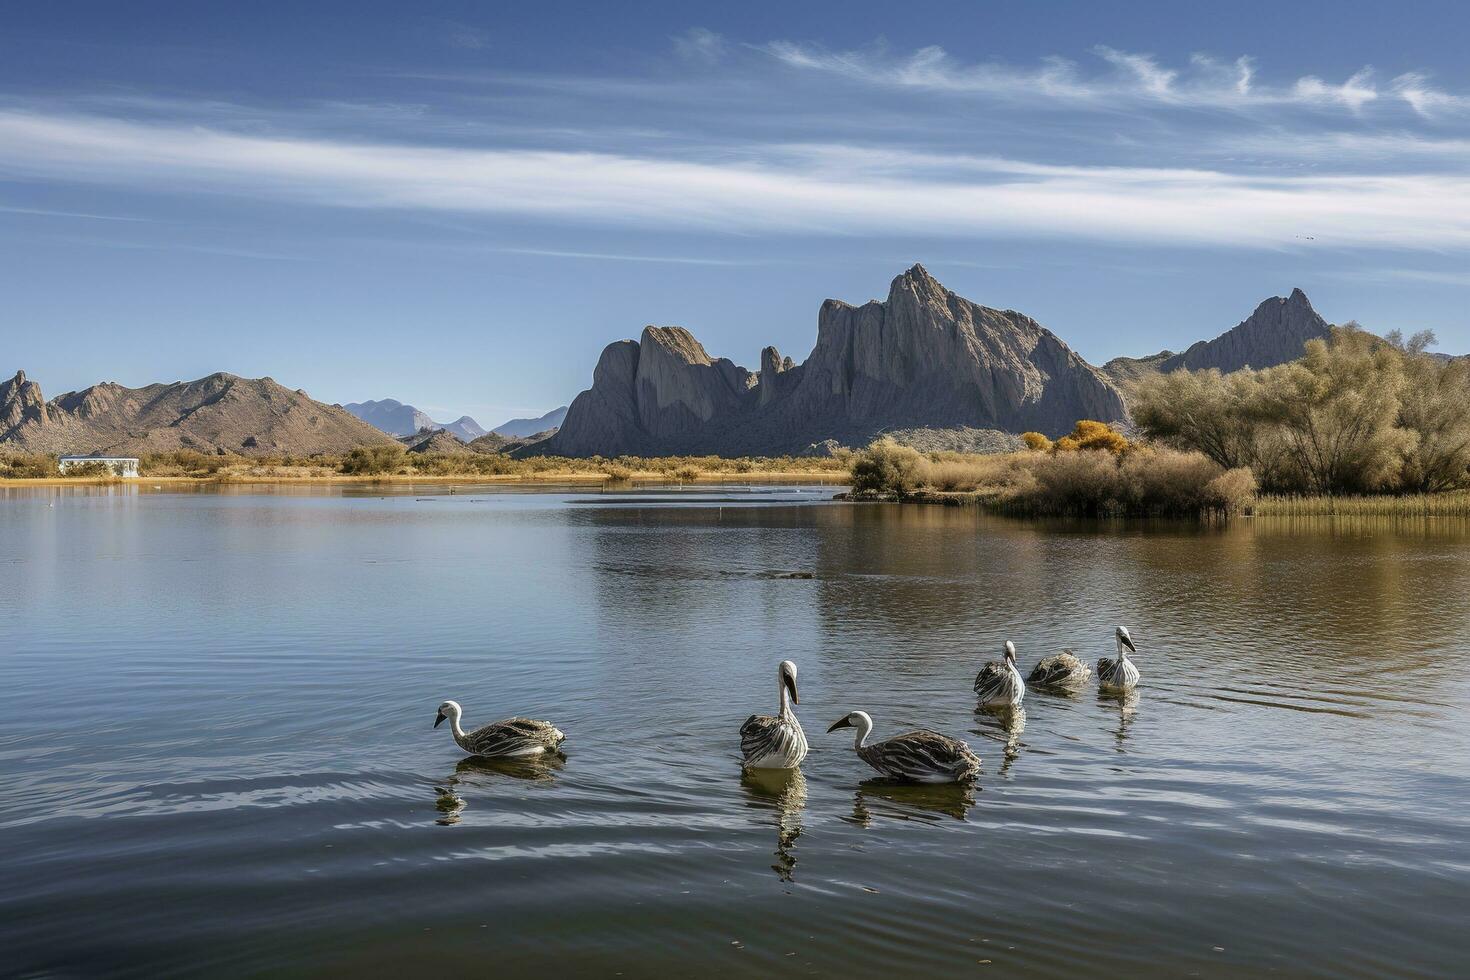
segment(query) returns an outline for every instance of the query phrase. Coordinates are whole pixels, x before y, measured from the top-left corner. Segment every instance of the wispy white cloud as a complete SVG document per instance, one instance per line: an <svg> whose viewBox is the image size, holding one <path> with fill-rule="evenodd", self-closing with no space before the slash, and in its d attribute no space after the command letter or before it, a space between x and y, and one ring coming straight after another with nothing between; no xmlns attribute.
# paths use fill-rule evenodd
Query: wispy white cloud
<svg viewBox="0 0 1470 980"><path fill-rule="evenodd" d="M1410 105L1420 115L1430 117L1470 111L1470 97L1452 94L1431 87L1427 74L1414 72L1401 75L1394 79L1392 85L1395 94Z"/></svg>
<svg viewBox="0 0 1470 980"><path fill-rule="evenodd" d="M611 252L596 252L518 247L499 247L491 250L501 253L541 257L648 263L660 263L717 266L751 265L756 263L751 260L708 258L687 256L669 256L634 254Z"/></svg>
<svg viewBox="0 0 1470 980"><path fill-rule="evenodd" d="M93 117L0 111L0 167L12 175L47 181L83 181L177 193L218 193L336 207L517 215L565 223L631 225L649 228L814 235L903 234L969 238L1035 236L1111 241L1284 248L1309 235L1321 246L1462 249L1470 245L1470 174L1234 174L1206 168L1060 166L980 156L873 151L851 146L757 144L707 158L384 144L313 138L276 138Z"/></svg>
<svg viewBox="0 0 1470 980"><path fill-rule="evenodd" d="M789 67L831 73L878 85L986 95L1000 98L1097 103L1147 102L1185 108L1242 109L1278 106L1345 109L1356 112L1380 97L1371 67L1364 67L1339 83L1307 75L1288 85L1260 84L1254 60L1246 55L1226 63L1205 55L1194 55L1185 68L1168 67L1153 56L1100 46L1093 50L1102 63L1102 70L1088 72L1071 60L1053 56L1032 69L995 62L962 63L940 46L927 46L907 55L894 53L881 43L861 50L833 51L818 45L778 40L757 47ZM1419 110L1415 100L1432 102L1447 96L1415 87L1419 76L1400 76L1391 92Z"/></svg>
<svg viewBox="0 0 1470 980"><path fill-rule="evenodd" d="M1470 272L1461 272L1421 269L1391 268L1375 270L1374 274L1375 278L1464 287L1470 286Z"/></svg>
<svg viewBox="0 0 1470 980"><path fill-rule="evenodd" d="M706 28L694 27L673 38L675 52L685 60L710 64L720 61L726 55L727 47L722 36Z"/></svg>
<svg viewBox="0 0 1470 980"><path fill-rule="evenodd" d="M51 209L10 206L0 205L0 213L42 217L107 221L130 222L149 222L153 220L149 218Z"/></svg>

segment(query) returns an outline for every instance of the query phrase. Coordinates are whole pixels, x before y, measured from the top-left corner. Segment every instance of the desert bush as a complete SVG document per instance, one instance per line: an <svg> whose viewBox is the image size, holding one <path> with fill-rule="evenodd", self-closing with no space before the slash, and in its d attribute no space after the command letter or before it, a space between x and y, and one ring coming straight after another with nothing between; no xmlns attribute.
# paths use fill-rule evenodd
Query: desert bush
<svg viewBox="0 0 1470 980"><path fill-rule="evenodd" d="M602 466L602 471L609 480L614 481L625 481L630 480L633 475L633 471L627 467L616 463L609 463Z"/></svg>
<svg viewBox="0 0 1470 980"><path fill-rule="evenodd" d="M1022 434L1021 439L1028 450L1039 452L1049 452L1053 450L1054 444L1050 438L1039 432L1030 431Z"/></svg>
<svg viewBox="0 0 1470 980"><path fill-rule="evenodd" d="M350 475L365 475L389 473L402 466L406 454L400 446L354 447L340 463L340 472Z"/></svg>
<svg viewBox="0 0 1470 980"><path fill-rule="evenodd" d="M1123 435L1106 423L1090 420L1078 420L1072 433L1057 440L1052 449L1057 452L1071 452L1089 450L1105 450L1119 456L1130 448L1129 442Z"/></svg>
<svg viewBox="0 0 1470 980"><path fill-rule="evenodd" d="M1023 465L1035 479L1030 485L1020 482L996 498L1001 509L1039 515L1098 517L1122 516L1195 517L1236 514L1249 504L1255 492L1254 476L1245 468L1226 470L1200 453L1162 449L1118 455L1106 450L1063 451L1049 456L1024 458Z"/></svg>
<svg viewBox="0 0 1470 980"><path fill-rule="evenodd" d="M700 467L686 464L675 468L672 472L673 476L682 481L689 482L697 480L704 472Z"/></svg>
<svg viewBox="0 0 1470 980"><path fill-rule="evenodd" d="M852 458L850 471L853 491L859 493L893 493L902 496L918 489L929 461L918 451L885 437L875 441Z"/></svg>
<svg viewBox="0 0 1470 980"><path fill-rule="evenodd" d="M57 456L43 454L20 454L0 459L0 478L13 479L40 479L53 478L60 475Z"/></svg>
<svg viewBox="0 0 1470 980"><path fill-rule="evenodd" d="M242 457L202 453L188 448L166 452L146 454L139 459L139 471L141 475L156 476L212 476L227 467L244 463Z"/></svg>

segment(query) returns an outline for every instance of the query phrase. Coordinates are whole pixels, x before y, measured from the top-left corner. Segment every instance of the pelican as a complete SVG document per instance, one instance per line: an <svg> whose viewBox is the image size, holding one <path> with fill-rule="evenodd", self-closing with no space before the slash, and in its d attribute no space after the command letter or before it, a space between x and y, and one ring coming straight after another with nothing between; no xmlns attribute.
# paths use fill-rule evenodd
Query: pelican
<svg viewBox="0 0 1470 980"><path fill-rule="evenodd" d="M460 723L462 707L451 699L440 704L434 725L436 729L445 719L449 719L454 740L459 747L472 755L487 758L522 758L555 752L565 738L564 734L554 726L544 721L518 717L494 722L469 732L463 730Z"/></svg>
<svg viewBox="0 0 1470 980"><path fill-rule="evenodd" d="M779 712L776 716L751 715L740 728L741 746L745 767L753 769L791 769L797 767L807 755L808 744L803 731L790 705L799 703L796 684L797 668L793 661L783 660L778 667Z"/></svg>
<svg viewBox="0 0 1470 980"><path fill-rule="evenodd" d="M1065 650L1060 653L1044 658L1034 667L1027 679L1029 685L1041 687L1064 688L1077 686L1087 681L1092 669L1069 650Z"/></svg>
<svg viewBox="0 0 1470 980"><path fill-rule="evenodd" d="M1114 629L1118 655L1117 659L1104 657L1098 661L1097 668L1100 689L1114 693L1121 693L1129 691L1138 683L1140 676L1138 669L1128 657L1128 651L1137 652L1127 627L1119 626Z"/></svg>
<svg viewBox="0 0 1470 980"><path fill-rule="evenodd" d="M872 718L865 712L858 710L850 713L837 721L828 729L829 733L845 727L855 727L854 748L859 757L883 776L906 781L935 783L971 780L978 774L980 760L965 742L933 731L921 730L901 734L869 745L865 743L873 728Z"/></svg>
<svg viewBox="0 0 1470 980"><path fill-rule="evenodd" d="M1004 646L1004 660L987 662L977 674L974 684L974 690L983 706L1019 705L1024 698L1026 686L1015 664L1015 646L1009 639Z"/></svg>

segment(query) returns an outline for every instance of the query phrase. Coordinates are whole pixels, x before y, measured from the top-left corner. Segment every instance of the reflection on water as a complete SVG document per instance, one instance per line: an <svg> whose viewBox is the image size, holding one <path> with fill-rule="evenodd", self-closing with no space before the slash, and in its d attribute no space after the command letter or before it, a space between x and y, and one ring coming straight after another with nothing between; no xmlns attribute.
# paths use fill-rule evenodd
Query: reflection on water
<svg viewBox="0 0 1470 980"><path fill-rule="evenodd" d="M1125 692L1098 690L1097 701L1107 712L1116 716L1116 723L1113 729L1115 750L1119 753L1126 752L1125 743L1142 695L1137 687Z"/></svg>
<svg viewBox="0 0 1470 980"><path fill-rule="evenodd" d="M148 974L402 974L495 967L500 977L563 975L957 975L982 958L1015 975L1458 975L1470 957L1462 910L1470 903L1470 521L1238 521L1228 525L1008 521L961 508L820 504L823 493L741 494L515 493L417 488L278 487L0 491L0 942L7 974ZM1073 651L1089 665L1112 654L1111 624L1132 628L1144 686L1123 698L1034 691L1015 715L974 712L975 650ZM924 728L966 736L985 761L975 787L868 783L847 738L820 731L855 705L879 718L881 734ZM450 691L484 716L546 717L567 733L571 762L463 761L427 718ZM799 772L734 778L731 763L743 719L775 708L772 669L785 656L801 665L801 715L813 745Z"/></svg>
<svg viewBox="0 0 1470 980"><path fill-rule="evenodd" d="M468 755L457 763L454 773L447 777L442 786L435 786L436 800L435 806L440 815L434 823L447 826L457 824L469 804L465 796L481 790L493 791L501 780L508 779L532 781L549 784L554 782L556 772L564 767L567 759L561 752L533 757L494 759Z"/></svg>
<svg viewBox="0 0 1470 980"><path fill-rule="evenodd" d="M974 783L912 783L879 778L863 781L854 793L852 808L852 822L864 827L871 827L876 816L902 820L933 820L944 816L964 821L968 811L975 805L977 788Z"/></svg>
<svg viewBox="0 0 1470 980"><path fill-rule="evenodd" d="M975 734L980 735L999 743L1002 757L998 770L999 774L1005 775L1019 754L1022 743L1020 737L1025 729L1027 713L1024 705L979 706L975 713L981 727L975 730ZM987 754L982 748L979 753L985 762Z"/></svg>
<svg viewBox="0 0 1470 980"><path fill-rule="evenodd" d="M803 830L802 812L806 805L807 791L806 779L800 768L786 770L776 769L742 769L741 783L749 798L749 805L771 811L777 832L776 863L771 866L781 880L792 881L797 861L794 847Z"/></svg>

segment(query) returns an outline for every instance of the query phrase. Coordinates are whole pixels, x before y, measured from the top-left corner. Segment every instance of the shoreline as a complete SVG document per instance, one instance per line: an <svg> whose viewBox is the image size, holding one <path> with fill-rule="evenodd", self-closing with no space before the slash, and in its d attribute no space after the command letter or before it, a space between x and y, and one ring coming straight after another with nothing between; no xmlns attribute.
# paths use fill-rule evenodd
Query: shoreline
<svg viewBox="0 0 1470 980"><path fill-rule="evenodd" d="M847 472L827 470L787 471L731 473L710 472L691 479L682 479L662 471L635 471L625 478L615 479L600 471L549 471L530 474L481 474L447 475L386 474L372 475L342 474L318 475L278 474L232 474L201 476L81 477L0 478L0 487L79 487L177 485L317 484L324 485L346 484L547 485L577 484L623 486L642 484L677 485L715 485L723 483L799 483L827 485L845 485L851 482Z"/></svg>
<svg viewBox="0 0 1470 980"><path fill-rule="evenodd" d="M1451 492L1407 496L1377 495L1333 497L1300 497L1264 495L1255 498L1234 518L1253 519L1321 518L1325 517L1444 518L1461 519L1470 518L1470 492ZM972 491L947 491L920 489L902 496L892 493L856 494L850 491L835 494L833 501L860 504L911 504L977 508L991 514L1022 519L1048 519L1078 515L1031 514L994 506L991 499ZM1087 517L1083 519L1116 520L1199 520L1203 518L1135 514L1110 517Z"/></svg>

